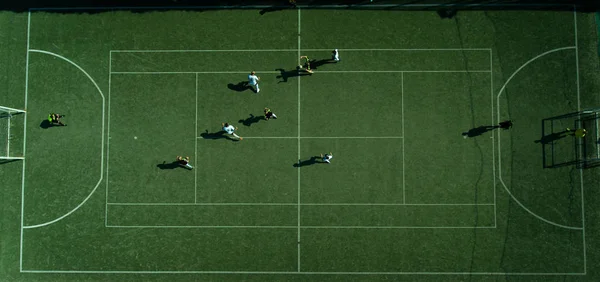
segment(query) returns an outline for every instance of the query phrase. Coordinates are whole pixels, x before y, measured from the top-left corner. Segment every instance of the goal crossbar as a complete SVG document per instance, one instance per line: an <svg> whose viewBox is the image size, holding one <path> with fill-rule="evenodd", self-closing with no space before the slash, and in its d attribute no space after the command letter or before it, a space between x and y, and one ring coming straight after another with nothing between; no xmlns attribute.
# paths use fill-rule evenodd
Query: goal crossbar
<svg viewBox="0 0 600 282"><path fill-rule="evenodd" d="M25 158L23 157L8 157L0 156L0 160L22 160Z"/></svg>
<svg viewBox="0 0 600 282"><path fill-rule="evenodd" d="M0 106L0 111L11 112L25 113L26 112L25 110L21 110L8 107Z"/></svg>

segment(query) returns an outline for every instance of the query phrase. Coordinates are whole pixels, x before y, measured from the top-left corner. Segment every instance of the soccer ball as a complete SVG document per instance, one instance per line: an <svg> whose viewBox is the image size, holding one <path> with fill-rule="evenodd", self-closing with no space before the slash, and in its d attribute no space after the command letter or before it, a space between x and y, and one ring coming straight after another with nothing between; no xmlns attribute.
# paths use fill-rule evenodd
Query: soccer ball
<svg viewBox="0 0 600 282"><path fill-rule="evenodd" d="M299 65L298 68L301 69L304 67L301 65Z"/></svg>

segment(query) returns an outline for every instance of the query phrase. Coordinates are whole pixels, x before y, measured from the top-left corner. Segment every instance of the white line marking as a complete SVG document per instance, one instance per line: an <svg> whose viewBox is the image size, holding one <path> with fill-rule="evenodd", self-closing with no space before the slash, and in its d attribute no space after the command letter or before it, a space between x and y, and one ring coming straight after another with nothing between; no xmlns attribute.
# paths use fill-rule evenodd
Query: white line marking
<svg viewBox="0 0 600 282"><path fill-rule="evenodd" d="M303 136L300 137L296 136L247 136L249 137L244 137L244 139L299 139L297 138L304 139L401 139L404 137L398 136L385 136L379 137L371 136L343 137L339 137L317 136L313 137ZM197 139L200 139L205 137L199 136L198 135Z"/></svg>
<svg viewBox="0 0 600 282"><path fill-rule="evenodd" d="M23 160L26 158L22 157L2 157L4 156L0 157L0 159L9 160Z"/></svg>
<svg viewBox="0 0 600 282"><path fill-rule="evenodd" d="M10 119L11 119L9 115L7 118L7 140L6 151L6 155L7 157L10 156L10 125L11 127Z"/></svg>
<svg viewBox="0 0 600 282"><path fill-rule="evenodd" d="M297 271L300 272L301 270L301 229L300 231L301 223L301 191L300 176L301 168L302 167L298 166L297 183L298 181L297 196L297 260ZM301 76L299 76L297 80L298 94L298 119L297 124L298 134L297 138L298 146L298 163L301 157L301 130L300 132L301 124L300 120L301 114ZM300 65L301 47L301 11L302 10L298 9L298 36L297 34L298 42L297 56L298 58L298 65Z"/></svg>
<svg viewBox="0 0 600 282"><path fill-rule="evenodd" d="M315 71L315 73L487 73L491 70L358 70L346 71L340 70L342 71ZM116 71L111 74L131 75L152 74L246 74L248 71ZM280 71L256 71L257 73L280 74Z"/></svg>
<svg viewBox="0 0 600 282"><path fill-rule="evenodd" d="M479 276L482 275L507 276L505 275L517 276L521 275L526 276L566 276L585 275L585 273L556 273L506 272L358 272L308 272L286 271L171 271L167 270L161 271L136 271L132 270L116 271L79 270L22 270L23 273L69 273L92 274L240 274L273 275L296 275L300 274L305 275L461 275L468 276L475 275Z"/></svg>
<svg viewBox="0 0 600 282"><path fill-rule="evenodd" d="M555 226L567 229L578 230L583 230L583 227L568 226L556 223L552 221L546 219L536 214L530 210L517 199L510 191L504 182L502 178L501 163L501 152L500 131L498 131L498 149L499 159L498 176L501 184L503 185L504 189L513 200L522 208L530 214L536 218L542 221ZM520 72L523 68L535 60L548 54L559 51L563 50L576 49L573 45L569 47L565 47L553 49L536 56L526 62L517 69L513 73L507 80L503 85L497 95L497 107L498 123L500 120L500 103L499 99L508 84L516 74Z"/></svg>
<svg viewBox="0 0 600 282"><path fill-rule="evenodd" d="M520 72L523 68L532 62L544 56L554 52L571 49L576 49L576 47L574 46L567 46L569 47L565 47L557 48L547 51L536 56L526 62L517 69L512 74L503 85L498 94L498 96L500 96L508 84L516 74Z"/></svg>
<svg viewBox="0 0 600 282"><path fill-rule="evenodd" d="M105 98L100 88L92 77L82 68L78 65L72 61L60 55L47 51L34 49L30 49L29 52L34 52L51 55L64 60L77 68L87 76L94 85L100 94L102 98L102 120L101 153L100 178L94 188L84 200L77 206L73 209L67 213L53 220L44 223L33 225L24 226L21 228L36 228L46 226L54 223L68 216L74 212L86 203L88 199L92 196L99 186L102 181L103 177L104 161L104 140L105 120L104 122L105 114Z"/></svg>
<svg viewBox="0 0 600 282"><path fill-rule="evenodd" d="M299 49L205 49L193 50L188 50L112 50L109 52L122 53L166 53L197 52L267 52L297 52ZM487 51L491 48L414 48L412 49L408 48L402 49L395 48L355 49L338 49L338 50L347 52L358 51ZM336 48L328 48L326 49L302 49L303 51L307 52L326 51L330 51Z"/></svg>
<svg viewBox="0 0 600 282"><path fill-rule="evenodd" d="M25 113L27 111L18 109L2 106L0 106L0 110L1 109L9 111L13 111L21 113Z"/></svg>
<svg viewBox="0 0 600 282"><path fill-rule="evenodd" d="M365 51L422 51L460 51L458 52L467 51L487 51L491 48L385 48L363 49L338 49L338 50L347 52L358 51L360 52ZM330 51L336 48L329 48L327 49L304 49L304 51Z"/></svg>
<svg viewBox="0 0 600 282"><path fill-rule="evenodd" d="M599 117L600 118L597 112L594 115L595 119L596 131L596 140L600 140L600 124L598 121ZM600 146L597 146L597 152L596 158L600 158Z"/></svg>
<svg viewBox="0 0 600 282"><path fill-rule="evenodd" d="M239 226L227 225L208 225L204 226L198 225L181 226L169 225L141 226L135 225L111 225L107 228L154 228L163 229L167 228L199 229L205 228L214 229L242 229L246 228L251 229L298 229L298 226L271 226L267 225L261 226L243 225ZM492 229L496 227L492 226L343 226L301 226L300 229Z"/></svg>
<svg viewBox="0 0 600 282"><path fill-rule="evenodd" d="M260 52L296 52L298 49L200 49L198 50L111 50L111 52L118 53L183 53L187 52L191 53L206 52L206 53L211 52L253 52L251 53Z"/></svg>
<svg viewBox="0 0 600 282"><path fill-rule="evenodd" d="M196 203L108 203L108 205L121 206L294 206L298 205L305 206L494 206L494 203L482 204L483 203L473 204L468 203L466 204L415 204L393 203L202 203L198 202Z"/></svg>
<svg viewBox="0 0 600 282"><path fill-rule="evenodd" d="M405 193L406 189L405 184L405 141L403 137L402 140L402 182L403 204L407 203L406 202L406 197ZM404 138L405 134L405 130L404 113L404 73L401 73L401 107L402 117L401 121L402 129L402 135Z"/></svg>
<svg viewBox="0 0 600 282"><path fill-rule="evenodd" d="M22 273L23 269L23 242L24 224L24 220L25 184L25 166L26 160L23 158L22 171L21 203L20 241L19 262L19 269ZM31 11L28 11L27 30L27 44L26 57L25 80L25 85L24 110L28 110L28 89L29 67L29 58L30 38L31 16ZM27 121L27 113L25 113L24 121L23 140L23 157L27 156L26 155L26 143Z"/></svg>
<svg viewBox="0 0 600 282"><path fill-rule="evenodd" d="M109 155L110 133L110 111L111 89L111 83L112 73L111 75L112 67L112 53L109 53L109 68L108 91L108 111L107 116L108 114L107 120L108 118L107 125L107 138L106 143L107 141L106 168L106 178L105 199L105 227L108 226L108 208L109 186Z"/></svg>
<svg viewBox="0 0 600 282"><path fill-rule="evenodd" d="M196 74L195 77L195 95L196 93L195 100L195 136L198 136L198 124L197 126L198 120L198 74ZM198 138L195 138L195 149L194 164L195 168L194 173L194 202L197 202L197 169L198 171L197 162L197 144Z"/></svg>
<svg viewBox="0 0 600 282"><path fill-rule="evenodd" d="M112 74L247 74L248 71L130 71L132 72L124 71L114 71L116 72L112 72ZM282 72L276 71L255 71L258 73L264 73L279 74Z"/></svg>
<svg viewBox="0 0 600 282"><path fill-rule="evenodd" d="M583 257L583 274L587 273L587 258L586 251L585 228L585 204L583 180L583 169L579 169L580 173L581 204L582 228ZM578 51L578 41L577 18L577 12L574 6L574 22L575 44L575 51L576 59L575 57L576 69L577 97L578 107L578 111L581 111L580 86L579 60Z"/></svg>
<svg viewBox="0 0 600 282"><path fill-rule="evenodd" d="M215 6L146 6L142 7L138 6L98 7L44 7L30 8L30 10L39 11L84 10L84 11L101 10L165 10L169 9L173 10L192 10L235 9L261 9L272 8L275 6L269 5L217 5ZM307 9L351 9L355 8L364 9L377 9L386 8L391 9L395 8L399 9L414 8L418 8L439 7L444 4L435 3L437 4L361 4L355 5L351 4L343 5L339 4L323 5L297 5L296 8ZM498 4L492 3L488 4L484 3L466 3L464 4L456 5L456 7L463 8L473 7L478 8L486 7L503 8L522 8L527 7L534 8L569 7L572 5L556 3L506 3Z"/></svg>
<svg viewBox="0 0 600 282"><path fill-rule="evenodd" d="M496 179L495 156L495 141L493 138L494 134L491 134L492 142L492 160L493 176L494 206L494 226L497 226L497 216L496 195ZM493 74L493 52L490 48L490 73L491 107L491 119L493 125L494 123L494 97Z"/></svg>

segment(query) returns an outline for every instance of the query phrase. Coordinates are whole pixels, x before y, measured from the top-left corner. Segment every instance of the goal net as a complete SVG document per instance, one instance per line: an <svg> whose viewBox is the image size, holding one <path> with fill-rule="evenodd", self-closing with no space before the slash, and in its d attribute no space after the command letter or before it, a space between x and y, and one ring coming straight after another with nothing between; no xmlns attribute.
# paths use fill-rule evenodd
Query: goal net
<svg viewBox="0 0 600 282"><path fill-rule="evenodd" d="M0 106L0 161L6 161L23 159L23 153L22 155L23 145L24 118L25 110L22 110Z"/></svg>
<svg viewBox="0 0 600 282"><path fill-rule="evenodd" d="M544 162L544 167L549 168L570 165L574 165L579 168L587 168L600 166L600 108L566 114L546 119L543 120L542 137L539 141L543 144ZM574 133L579 129L579 133ZM585 132L584 136L581 132Z"/></svg>

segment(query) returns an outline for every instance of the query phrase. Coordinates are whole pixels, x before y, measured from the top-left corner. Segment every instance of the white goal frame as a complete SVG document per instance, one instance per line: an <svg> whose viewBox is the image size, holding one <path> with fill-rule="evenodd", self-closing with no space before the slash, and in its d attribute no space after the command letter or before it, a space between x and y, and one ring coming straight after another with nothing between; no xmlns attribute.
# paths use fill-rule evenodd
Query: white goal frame
<svg viewBox="0 0 600 282"><path fill-rule="evenodd" d="M3 113L7 114L6 118L8 123L7 128L6 136L7 140L6 145L6 153L2 155L0 155L0 160L21 160L25 158L23 156L19 157L16 157L10 156L10 135L11 119L12 115L17 114L22 114L27 112L24 110L16 109L8 107L0 106L0 118L4 118Z"/></svg>

